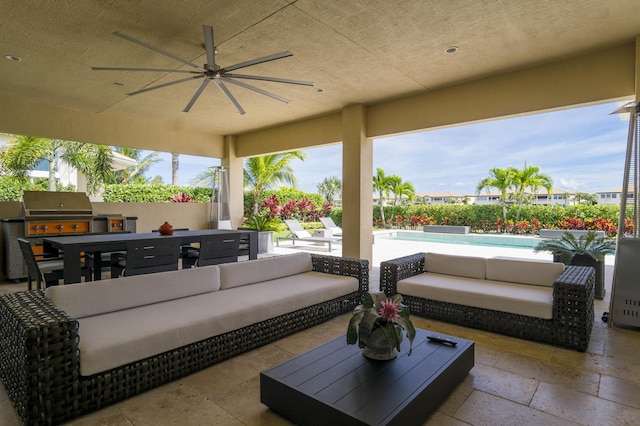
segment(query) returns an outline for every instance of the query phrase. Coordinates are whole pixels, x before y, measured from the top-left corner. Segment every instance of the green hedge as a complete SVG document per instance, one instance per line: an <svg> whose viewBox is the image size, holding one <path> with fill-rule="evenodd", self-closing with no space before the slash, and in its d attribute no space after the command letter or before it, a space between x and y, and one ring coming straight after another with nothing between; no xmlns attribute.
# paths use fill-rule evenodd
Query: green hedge
<svg viewBox="0 0 640 426"><path fill-rule="evenodd" d="M180 186L166 185L126 184L113 184L109 185L105 185L103 196L104 202L171 202L173 197L182 193L190 196L193 202L207 203L211 202L212 191L210 188L198 187L193 188Z"/></svg>

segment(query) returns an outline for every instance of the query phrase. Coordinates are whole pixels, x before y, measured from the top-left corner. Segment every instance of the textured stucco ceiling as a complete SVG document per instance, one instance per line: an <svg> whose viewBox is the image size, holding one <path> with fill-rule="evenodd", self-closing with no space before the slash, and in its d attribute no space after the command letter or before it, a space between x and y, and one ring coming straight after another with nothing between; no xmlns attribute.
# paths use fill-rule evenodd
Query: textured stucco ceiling
<svg viewBox="0 0 640 426"><path fill-rule="evenodd" d="M218 135L235 134L340 110L350 104L370 104L460 83L633 41L640 32L640 1L636 0L348 0L233 0L95 0L69 1L4 0L0 16L0 54L21 56L22 62L13 62L0 58L0 93L100 114L127 115ZM256 86L292 100L288 105L236 86L229 87L247 113L242 116L214 85L209 86L189 113L181 112L201 82L184 83L134 96L125 93L184 77L184 74L92 71L91 66L187 69L178 62L112 35L115 30L199 64L205 64L202 24L213 26L218 54L216 60L222 67L289 49L295 56L244 69L243 73L314 81L314 88L265 82L250 82ZM444 54L443 49L454 44L461 50L452 56Z"/></svg>

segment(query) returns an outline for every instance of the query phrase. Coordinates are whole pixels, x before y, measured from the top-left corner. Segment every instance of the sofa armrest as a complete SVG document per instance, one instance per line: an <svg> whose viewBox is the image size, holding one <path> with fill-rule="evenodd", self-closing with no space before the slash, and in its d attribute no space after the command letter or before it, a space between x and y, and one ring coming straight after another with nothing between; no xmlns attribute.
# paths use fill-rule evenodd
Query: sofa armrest
<svg viewBox="0 0 640 426"><path fill-rule="evenodd" d="M47 300L41 290L0 295L0 376L13 403L17 414L25 425L43 419L43 415L50 419L49 414L56 418L60 411L77 409L77 402L67 400L73 383L77 382L79 374L78 339L78 322Z"/></svg>
<svg viewBox="0 0 640 426"><path fill-rule="evenodd" d="M384 292L389 298L397 293L397 281L420 274L424 272L425 257L426 253L417 253L415 254L381 262L380 267L380 290Z"/></svg>
<svg viewBox="0 0 640 426"><path fill-rule="evenodd" d="M560 332L566 333L577 341L576 348L582 352L587 349L594 320L595 269L591 267L568 265L560 277L555 280L553 287L553 321L563 327L555 327Z"/></svg>
<svg viewBox="0 0 640 426"><path fill-rule="evenodd" d="M359 287L358 292L363 294L369 291L369 264L368 260L315 254L311 254L313 271L339 275L350 276L358 279L359 283Z"/></svg>

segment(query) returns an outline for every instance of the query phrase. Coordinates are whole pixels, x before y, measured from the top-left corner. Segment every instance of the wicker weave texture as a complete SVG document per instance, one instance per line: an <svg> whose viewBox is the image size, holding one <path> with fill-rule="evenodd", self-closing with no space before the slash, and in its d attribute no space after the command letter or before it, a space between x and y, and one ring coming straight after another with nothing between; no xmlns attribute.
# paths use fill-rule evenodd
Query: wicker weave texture
<svg viewBox="0 0 640 426"><path fill-rule="evenodd" d="M45 299L42 290L0 295L0 377L22 423L26 425L45 425L58 424L192 373L224 360L350 311L363 300L364 292L368 291L368 261L312 254L314 271L355 277L360 281L359 290L350 294L198 342L99 374L89 377L79 375L78 322Z"/></svg>
<svg viewBox="0 0 640 426"><path fill-rule="evenodd" d="M554 283L554 298L552 310L552 319L548 320L527 316L416 297L403 294L403 302L409 307L412 314L458 324L464 326L575 349L584 352L588 347L594 320L594 300L595 273L592 267L568 266L565 271ZM389 296L396 294L398 281L424 272L424 252L380 263L380 288Z"/></svg>

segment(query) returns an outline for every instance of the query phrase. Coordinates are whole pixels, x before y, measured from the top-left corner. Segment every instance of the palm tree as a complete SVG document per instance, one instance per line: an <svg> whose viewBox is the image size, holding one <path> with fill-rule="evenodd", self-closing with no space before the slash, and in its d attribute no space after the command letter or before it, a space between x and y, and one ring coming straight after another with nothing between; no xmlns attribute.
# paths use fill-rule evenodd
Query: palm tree
<svg viewBox="0 0 640 426"><path fill-rule="evenodd" d="M38 163L43 160L47 160L49 165L49 191L56 191L55 180L55 163L56 151L58 147L51 139L29 136L15 135L13 140L0 151L0 163L3 171L15 177L21 181L25 181L29 179L29 171L33 170Z"/></svg>
<svg viewBox="0 0 640 426"><path fill-rule="evenodd" d="M55 168L56 158L69 164L84 174L87 178L87 192L95 193L98 189L109 177L113 158L111 148L107 146L29 136L16 135L10 143L0 151L0 164L3 170L23 181L27 180L29 171L33 170L38 163L43 160L48 161L48 191L56 191Z"/></svg>
<svg viewBox="0 0 640 426"><path fill-rule="evenodd" d="M398 201L402 202L404 196L406 196L409 201L413 201L415 194L415 188L410 182L406 182L402 181L402 178L396 175L389 176L390 190L394 197L394 206L398 205Z"/></svg>
<svg viewBox="0 0 640 426"><path fill-rule="evenodd" d="M112 174L113 152L111 146L82 143L64 141L62 144L63 148L61 156L62 160L70 164L86 176L87 192L90 194L96 193L105 182L109 179Z"/></svg>
<svg viewBox="0 0 640 426"><path fill-rule="evenodd" d="M202 171L197 174L190 180L190 184L193 186L212 188L214 188L214 184L215 182L218 169L218 166L212 166Z"/></svg>
<svg viewBox="0 0 640 426"><path fill-rule="evenodd" d="M263 191L279 183L295 187L297 183L296 178L290 163L295 159L304 161L308 156L304 152L298 151L292 151L284 153L274 154L258 157L253 157L246 160L243 172L245 188L249 190L252 194L254 210L254 214L258 214L259 206Z"/></svg>
<svg viewBox="0 0 640 426"><path fill-rule="evenodd" d="M389 177L385 175L385 171L381 168L377 168L376 176L373 176L373 193L378 192L379 196L379 204L381 219L383 224L385 224L384 209L383 210L385 196L388 198L391 187L391 183Z"/></svg>
<svg viewBox="0 0 640 426"><path fill-rule="evenodd" d="M332 204L337 195L340 199L342 196L342 182L338 177L332 176L325 179L317 186L317 191L326 199L327 203Z"/></svg>
<svg viewBox="0 0 640 426"><path fill-rule="evenodd" d="M179 155L181 154L176 153L172 153L172 185L178 185L179 160Z"/></svg>
<svg viewBox="0 0 640 426"><path fill-rule="evenodd" d="M494 168L490 169L489 176L480 181L477 186L476 192L479 194L485 189L489 192L491 188L496 188L501 194L500 202L502 206L503 215L503 219L506 223L507 217L507 202L509 189L514 188L514 175L518 172L516 168L511 167L506 169L502 168Z"/></svg>
<svg viewBox="0 0 640 426"><path fill-rule="evenodd" d="M117 171L112 174L112 177L108 183L117 184L148 183L145 174L151 165L161 160L158 156L158 151L153 151L141 158L143 150L134 148L122 147L114 147L115 151L132 159L136 160L136 165Z"/></svg>
<svg viewBox="0 0 640 426"><path fill-rule="evenodd" d="M516 220L520 219L522 207L527 198L526 189L530 189L532 193L537 193L538 189L543 188L547 190L547 195L551 193L553 181L551 177L540 172L540 168L536 166L527 166L526 161L524 167L522 170L515 169L512 182L515 190L514 193L515 199L518 204L518 208L516 216Z"/></svg>

